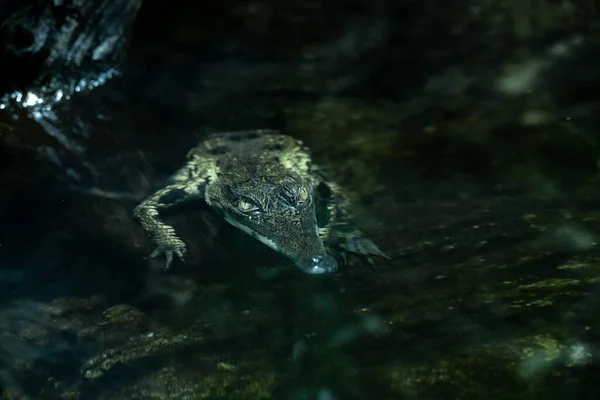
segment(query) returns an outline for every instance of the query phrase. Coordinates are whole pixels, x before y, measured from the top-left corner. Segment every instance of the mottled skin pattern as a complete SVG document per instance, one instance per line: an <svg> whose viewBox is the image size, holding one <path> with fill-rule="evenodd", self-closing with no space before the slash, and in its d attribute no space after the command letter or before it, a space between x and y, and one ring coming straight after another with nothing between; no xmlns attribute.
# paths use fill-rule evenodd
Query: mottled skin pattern
<svg viewBox="0 0 600 400"><path fill-rule="evenodd" d="M338 186L326 178L317 166L313 164L308 150L301 141L270 130L256 130L213 134L188 153L186 164L172 176L168 185L147 198L135 208L134 215L158 246L151 256L165 255L168 269L175 255L184 262L186 253L186 245L177 235L174 229L160 219L160 212L169 208L191 200L202 200L217 211L226 221L291 259L299 268L308 273L323 273L335 271L338 263L331 255L345 262L347 253L354 253L364 257L372 264L371 256L388 257L353 224L349 206Z"/></svg>

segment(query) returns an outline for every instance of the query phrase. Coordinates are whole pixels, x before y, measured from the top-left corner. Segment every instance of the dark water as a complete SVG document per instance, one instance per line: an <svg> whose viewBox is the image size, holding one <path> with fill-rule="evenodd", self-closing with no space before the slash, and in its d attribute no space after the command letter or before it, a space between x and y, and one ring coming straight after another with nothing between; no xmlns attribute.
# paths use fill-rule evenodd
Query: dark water
<svg viewBox="0 0 600 400"><path fill-rule="evenodd" d="M1 32L0 171L0 392L2 399L528 399L599 398L598 309L600 305L598 233L600 191L597 182L599 81L597 2L557 2L405 1L230 1L214 3L140 1L41 1L0 3ZM304 141L325 171L346 190L360 226L391 259L377 259L373 267L355 260L332 275L310 276L295 270L289 260L226 224L207 208L192 208L168 218L189 248L188 261L163 272L164 259L149 259L153 245L132 216L132 209L180 167L188 150L211 132L275 128Z"/></svg>

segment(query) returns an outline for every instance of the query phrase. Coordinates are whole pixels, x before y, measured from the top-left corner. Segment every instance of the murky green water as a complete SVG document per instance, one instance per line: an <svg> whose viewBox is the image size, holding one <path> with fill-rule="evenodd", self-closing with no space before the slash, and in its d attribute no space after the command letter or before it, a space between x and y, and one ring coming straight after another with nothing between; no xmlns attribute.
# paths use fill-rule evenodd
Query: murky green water
<svg viewBox="0 0 600 400"><path fill-rule="evenodd" d="M439 2L289 2L260 1L215 3L213 12L181 0L163 9L150 0L142 5L130 37L119 37L119 55L71 69L64 76L51 70L57 81L5 79L6 95L0 101L0 399L307 399L531 399L598 398L598 308L600 304L599 189L597 178L597 14L593 1L561 8L551 2L456 2L442 10ZM189 148L211 132L274 127L304 141L327 173L347 190L360 226L392 260L378 259L373 267L355 260L332 275L310 276L297 271L290 262L205 209L191 207L168 218L188 245L187 263L163 272L164 260L148 259L153 245L132 217L133 206L156 189L181 165ZM15 70L13 55L6 46L3 62ZM88 2L72 1L86 16ZM133 0L127 9L132 20L137 11ZM82 78L91 84L75 89Z"/></svg>

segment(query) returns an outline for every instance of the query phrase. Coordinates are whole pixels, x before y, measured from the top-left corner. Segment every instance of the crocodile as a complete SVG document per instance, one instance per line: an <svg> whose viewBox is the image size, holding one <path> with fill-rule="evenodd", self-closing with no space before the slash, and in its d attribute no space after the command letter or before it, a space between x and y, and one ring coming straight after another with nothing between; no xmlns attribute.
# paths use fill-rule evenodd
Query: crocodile
<svg viewBox="0 0 600 400"><path fill-rule="evenodd" d="M339 264L347 264L347 254L354 254L372 264L375 256L390 259L354 224L349 202L339 185L326 177L321 168L313 163L309 149L299 140L275 130L253 130L215 133L208 136L188 152L186 163L171 176L166 186L148 197L135 207L133 215L157 245L150 257L166 256L165 269L169 269L175 256L185 263L186 247L173 228L161 219L160 212L193 200L202 201L212 208L230 224L288 258L302 271L311 274L322 274L336 271Z"/></svg>

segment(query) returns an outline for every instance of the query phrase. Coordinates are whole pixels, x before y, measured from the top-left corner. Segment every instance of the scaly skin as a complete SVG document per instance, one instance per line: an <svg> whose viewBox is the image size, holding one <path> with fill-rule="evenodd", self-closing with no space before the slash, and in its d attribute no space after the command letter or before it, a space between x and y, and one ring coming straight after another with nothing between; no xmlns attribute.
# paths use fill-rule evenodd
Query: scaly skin
<svg viewBox="0 0 600 400"><path fill-rule="evenodd" d="M364 256L372 265L372 256L389 258L353 224L349 204L339 186L327 179L319 167L312 163L310 153L301 141L269 130L256 130L214 134L208 137L188 153L186 164L172 176L168 185L150 196L135 208L134 215L157 245L152 257L165 254L167 270L175 256L185 262L186 247L173 228L160 219L160 212L192 200L203 200L233 225L287 256L306 272L313 273L331 272L338 267L331 254L345 260L348 253ZM322 217L318 222L317 213Z"/></svg>

